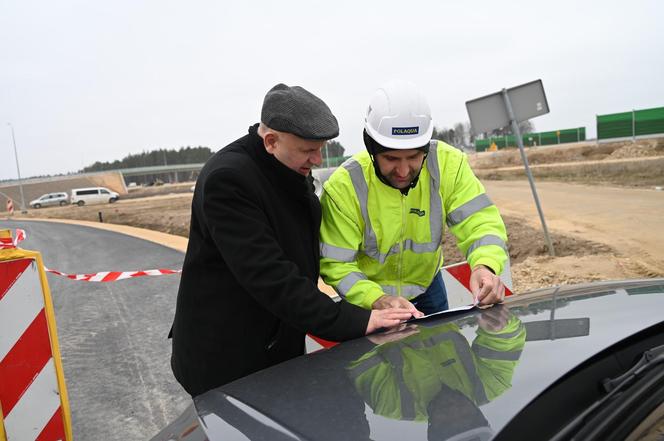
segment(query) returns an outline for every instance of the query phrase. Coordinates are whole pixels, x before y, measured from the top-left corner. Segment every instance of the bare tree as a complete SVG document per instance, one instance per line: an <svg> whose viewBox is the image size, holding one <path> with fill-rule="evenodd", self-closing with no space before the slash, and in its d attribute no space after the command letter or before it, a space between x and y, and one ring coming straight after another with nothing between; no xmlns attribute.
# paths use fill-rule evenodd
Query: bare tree
<svg viewBox="0 0 664 441"><path fill-rule="evenodd" d="M512 129L511 124L502 128L493 130L492 132L486 134L485 133L486 137L495 136L499 136L512 135ZM522 135L529 133L534 133L535 129L534 125L529 119L518 124L520 131Z"/></svg>
<svg viewBox="0 0 664 441"><path fill-rule="evenodd" d="M471 133L470 126L470 122L456 122L452 128L445 127L439 128L435 128L432 137L434 139L438 139L459 148L466 147L475 140L475 136Z"/></svg>
<svg viewBox="0 0 664 441"><path fill-rule="evenodd" d="M467 123L464 123L466 133L468 134L468 145L470 145L474 143L476 136L472 131L470 122L465 122Z"/></svg>
<svg viewBox="0 0 664 441"><path fill-rule="evenodd" d="M466 145L466 132L464 124L459 122L454 125L453 132L454 134L453 145L457 147L462 147Z"/></svg>
<svg viewBox="0 0 664 441"><path fill-rule="evenodd" d="M446 127L438 128L438 129L434 128L434 131L432 137L433 139L437 139L449 144L454 145L454 130Z"/></svg>

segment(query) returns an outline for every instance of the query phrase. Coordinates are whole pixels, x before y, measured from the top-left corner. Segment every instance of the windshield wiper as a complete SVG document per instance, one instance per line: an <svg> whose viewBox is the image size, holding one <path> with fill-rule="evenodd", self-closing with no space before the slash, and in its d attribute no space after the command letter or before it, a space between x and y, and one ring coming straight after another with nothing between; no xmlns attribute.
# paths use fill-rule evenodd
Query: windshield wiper
<svg viewBox="0 0 664 441"><path fill-rule="evenodd" d="M644 352L641 358L633 367L623 374L613 379L606 379L601 382L606 392L610 393L615 390L621 390L646 371L664 362L664 345L650 349ZM609 395L603 399L608 399Z"/></svg>
<svg viewBox="0 0 664 441"><path fill-rule="evenodd" d="M590 419L614 402L613 398L622 392L626 391L649 373L656 367L664 363L664 344L650 349L644 352L638 362L631 368L623 374L617 377L604 379L601 383L607 394L575 418L569 423L557 434L552 439L552 441L567 439L574 433L582 429ZM660 372L660 376L664 375L664 370Z"/></svg>

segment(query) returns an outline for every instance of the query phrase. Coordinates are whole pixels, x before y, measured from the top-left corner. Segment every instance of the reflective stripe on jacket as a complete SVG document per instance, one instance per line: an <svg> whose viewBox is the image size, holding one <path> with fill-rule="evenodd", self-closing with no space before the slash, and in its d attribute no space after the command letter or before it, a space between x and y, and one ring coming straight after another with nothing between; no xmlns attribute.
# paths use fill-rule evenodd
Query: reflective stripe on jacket
<svg viewBox="0 0 664 441"><path fill-rule="evenodd" d="M443 263L442 248L443 229L446 222L471 267L481 264L488 266L497 274L501 273L507 256L505 227L498 211L486 194L483 186L470 169L465 154L453 147L440 141L433 141L416 186L405 196L398 190L382 183L376 176L370 156L365 152L355 155L339 167L325 183L321 201L323 216L320 233L321 249L321 277L349 302L368 308L383 294L402 296L410 299L424 293Z"/></svg>

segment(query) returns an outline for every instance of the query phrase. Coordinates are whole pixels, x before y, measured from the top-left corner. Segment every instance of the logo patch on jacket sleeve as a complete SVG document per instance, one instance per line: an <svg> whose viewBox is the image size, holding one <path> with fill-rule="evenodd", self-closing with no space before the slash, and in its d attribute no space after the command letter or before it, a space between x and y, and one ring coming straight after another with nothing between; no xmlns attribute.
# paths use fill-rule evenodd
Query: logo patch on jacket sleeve
<svg viewBox="0 0 664 441"><path fill-rule="evenodd" d="M419 128L420 127L417 126L413 127L393 127L392 130L392 135L417 135L419 132Z"/></svg>
<svg viewBox="0 0 664 441"><path fill-rule="evenodd" d="M416 208L411 208L410 211L411 214L415 214L420 217L426 216L425 215L425 210L420 210Z"/></svg>

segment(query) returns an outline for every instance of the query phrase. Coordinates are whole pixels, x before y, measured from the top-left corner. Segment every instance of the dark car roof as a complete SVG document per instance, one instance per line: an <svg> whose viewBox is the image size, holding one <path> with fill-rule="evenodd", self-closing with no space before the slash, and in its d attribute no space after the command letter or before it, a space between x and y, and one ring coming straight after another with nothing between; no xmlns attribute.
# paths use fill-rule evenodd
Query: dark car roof
<svg viewBox="0 0 664 441"><path fill-rule="evenodd" d="M624 339L664 320L664 278L642 281L618 282L549 289L510 298L504 306L493 307L491 312L476 310L417 321L417 333L379 346L365 338L344 343L333 348L297 358L226 385L195 398L195 406L210 439L368 439L427 440L436 429L440 440L462 432L470 439L490 439L532 400L564 375L594 355ZM496 326L496 317L509 322L508 328ZM454 426L460 421L467 422L468 427Z"/></svg>

